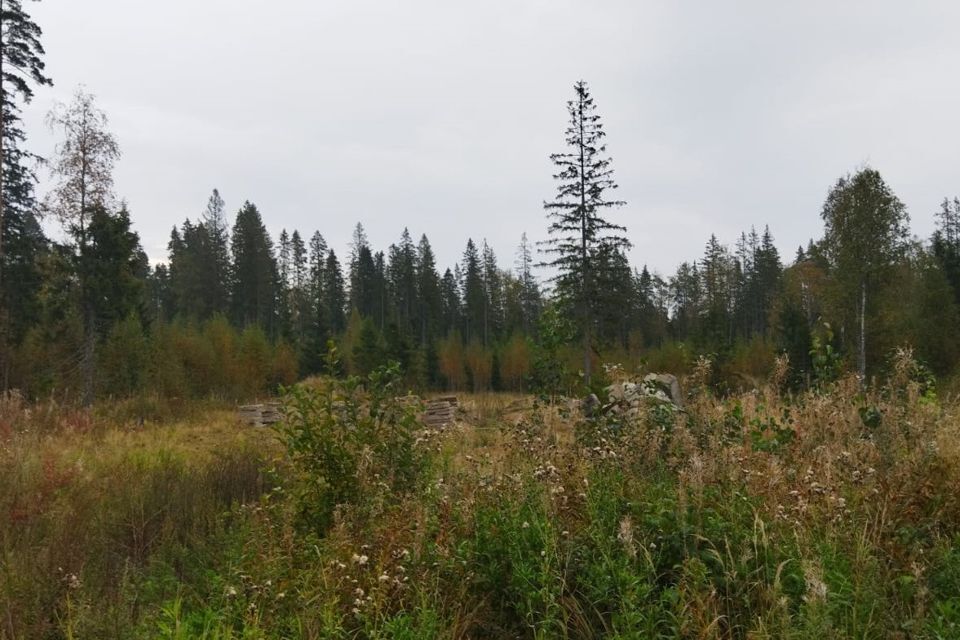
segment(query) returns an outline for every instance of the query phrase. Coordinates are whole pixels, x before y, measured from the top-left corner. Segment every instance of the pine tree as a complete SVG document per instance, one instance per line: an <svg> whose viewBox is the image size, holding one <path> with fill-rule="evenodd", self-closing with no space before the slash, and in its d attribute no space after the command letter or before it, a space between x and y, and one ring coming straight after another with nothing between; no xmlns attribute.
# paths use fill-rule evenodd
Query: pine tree
<svg viewBox="0 0 960 640"><path fill-rule="evenodd" d="M605 210L625 205L623 201L606 199L607 192L616 188L610 158L605 156L604 132L586 83L581 80L574 85L576 97L567 103L571 123L566 131L566 142L570 151L551 155L551 160L559 171L553 177L559 182L555 199L543 204L551 222L548 228L551 238L544 243L546 253L554 257L544 264L559 272L553 279L558 296L579 316L583 351L584 379L589 385L591 374L592 333L596 322L598 301L596 284L602 276L597 270L600 255L625 251L631 245L623 235L625 227L607 221L602 215Z"/></svg>

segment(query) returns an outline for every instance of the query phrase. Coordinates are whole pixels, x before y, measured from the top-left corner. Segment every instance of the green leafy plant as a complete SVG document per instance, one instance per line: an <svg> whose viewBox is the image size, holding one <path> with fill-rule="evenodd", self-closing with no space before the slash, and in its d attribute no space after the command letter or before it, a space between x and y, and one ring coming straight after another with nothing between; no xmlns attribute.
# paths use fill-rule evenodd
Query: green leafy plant
<svg viewBox="0 0 960 640"><path fill-rule="evenodd" d="M297 472L295 489L299 513L303 522L318 533L326 531L332 523L335 511L341 504L371 507L392 497L415 490L426 462L416 440L419 426L416 406L397 397L401 376L399 364L391 363L363 377L351 376L345 379L331 379L318 386L297 385L284 391L284 420L276 427ZM331 344L327 359L332 371L337 367L337 351Z"/></svg>
<svg viewBox="0 0 960 640"><path fill-rule="evenodd" d="M789 412L785 410L781 423L775 416L756 416L750 421L751 429L750 434L751 444L753 451L763 451L773 453L778 453L790 445L796 437L796 433L791 424Z"/></svg>
<svg viewBox="0 0 960 640"><path fill-rule="evenodd" d="M833 347L834 335L829 323L823 322L817 329L812 338L810 353L815 379L820 385L835 381L839 376L842 369L842 359L840 355Z"/></svg>

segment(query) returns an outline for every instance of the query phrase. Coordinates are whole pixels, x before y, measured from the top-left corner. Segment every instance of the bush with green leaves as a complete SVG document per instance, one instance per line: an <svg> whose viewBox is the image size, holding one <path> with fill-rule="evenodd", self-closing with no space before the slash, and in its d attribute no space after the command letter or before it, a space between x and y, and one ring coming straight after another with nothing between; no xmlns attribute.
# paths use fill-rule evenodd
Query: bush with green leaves
<svg viewBox="0 0 960 640"><path fill-rule="evenodd" d="M328 379L317 385L297 385L284 391L284 420L276 426L296 471L295 490L301 522L317 533L323 534L333 523L336 510L345 507L375 509L402 495L416 490L426 464L426 456L416 441L421 425L417 418L417 406L398 397L401 373L398 363L391 363L363 377L353 376L342 379ZM336 351L332 350L328 357L332 368L336 366Z"/></svg>

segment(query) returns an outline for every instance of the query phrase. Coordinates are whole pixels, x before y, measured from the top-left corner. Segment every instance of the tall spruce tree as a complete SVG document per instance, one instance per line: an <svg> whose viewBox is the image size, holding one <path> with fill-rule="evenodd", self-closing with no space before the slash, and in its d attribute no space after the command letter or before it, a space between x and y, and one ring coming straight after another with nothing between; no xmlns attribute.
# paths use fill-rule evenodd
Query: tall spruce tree
<svg viewBox="0 0 960 640"><path fill-rule="evenodd" d="M629 248L629 242L623 235L625 227L608 221L604 216L607 210L624 205L623 201L607 199L608 192L617 188L613 175L610 158L606 156L605 135L586 82L580 81L574 85L575 98L567 104L570 122L565 134L568 151L551 155L551 160L558 170L554 177L558 184L556 198L543 204L550 222L548 229L550 238L543 243L544 251L552 258L542 264L558 271L552 280L560 299L573 309L580 320L585 383L589 384L591 376L592 335L596 321L599 291L595 285L602 280L601 257L614 252L622 252Z"/></svg>
<svg viewBox="0 0 960 640"><path fill-rule="evenodd" d="M463 296L463 310L462 314L463 324L463 337L466 342L486 340L484 331L487 306L487 297L483 277L483 269L480 255L473 240L469 238L464 252L461 279L459 286Z"/></svg>
<svg viewBox="0 0 960 640"><path fill-rule="evenodd" d="M334 251L331 248L328 252L324 268L324 307L327 317L327 325L332 334L342 333L346 328L346 319L345 312L347 304L347 297L345 291L343 275L339 261Z"/></svg>
<svg viewBox="0 0 960 640"><path fill-rule="evenodd" d="M327 308L326 279L327 244L320 231L315 231L309 241L309 251L306 294L308 310L305 320L307 326L302 358L304 371L311 373L316 373L322 370L327 352L327 343L330 338L330 314Z"/></svg>
<svg viewBox="0 0 960 640"><path fill-rule="evenodd" d="M311 314L308 257L306 246L298 230L294 230L290 239L291 264L290 273L292 328L294 339L297 345L303 347L307 327L310 321Z"/></svg>
<svg viewBox="0 0 960 640"><path fill-rule="evenodd" d="M739 265L731 255L727 247L721 244L715 234L711 234L706 246L704 257L700 264L700 273L702 280L702 290L704 297L704 313L701 326L703 332L702 336L710 347L716 349L729 346L732 342L733 324L732 310L736 284L739 276Z"/></svg>
<svg viewBox="0 0 960 640"><path fill-rule="evenodd" d="M533 251L527 238L527 234L523 233L520 237L520 245L517 249L517 259L515 264L520 290L520 303L521 325L524 335L531 335L535 333L543 302L540 293L540 286L533 274Z"/></svg>
<svg viewBox="0 0 960 640"><path fill-rule="evenodd" d="M90 215L89 234L90 238L89 251L80 259L87 263L82 269L86 273L85 294L92 304L100 337L106 334L112 326L133 313L141 317L144 310L142 306L146 257L140 245L139 237L131 228L131 220L127 208L124 204L115 214L100 206L94 206Z"/></svg>
<svg viewBox="0 0 960 640"><path fill-rule="evenodd" d="M286 229L282 229L278 239L277 266L278 271L277 298L277 314L279 334L289 340L292 336L292 308L293 304L292 295L292 252L289 234Z"/></svg>
<svg viewBox="0 0 960 640"><path fill-rule="evenodd" d="M372 252L362 225L358 223L353 234L349 267L349 307L357 309L360 314L365 317L374 317L376 310L376 302L377 294L376 290L377 270Z"/></svg>
<svg viewBox="0 0 960 640"><path fill-rule="evenodd" d="M425 234L421 236L417 247L416 264L416 283L418 310L416 314L418 323L419 341L421 345L431 345L434 339L440 336L440 329L443 324L443 302L441 284L436 265L436 261L432 248Z"/></svg>
<svg viewBox="0 0 960 640"><path fill-rule="evenodd" d="M504 310L503 291L503 284L501 275L494 252L485 239L482 248L482 254L483 282L485 295L484 318L483 341L486 346L497 340L502 331Z"/></svg>
<svg viewBox="0 0 960 640"><path fill-rule="evenodd" d="M670 300L672 309L672 331L674 338L681 341L698 339L700 334L701 318L703 311L703 288L698 265L696 261L692 263L684 262L679 266L675 275L669 281Z"/></svg>
<svg viewBox="0 0 960 640"><path fill-rule="evenodd" d="M460 279L457 274L459 269L455 264L455 270L446 269L440 282L440 291L442 314L442 332L444 337L450 335L454 332L459 330L462 320L462 304L460 288Z"/></svg>
<svg viewBox="0 0 960 640"><path fill-rule="evenodd" d="M521 241L518 247L515 265L516 273L519 285L519 302L521 317L521 327L524 335L534 335L542 307L542 301L539 286L533 274L533 253L525 231L521 237Z"/></svg>
<svg viewBox="0 0 960 640"><path fill-rule="evenodd" d="M26 137L21 124L20 105L31 101L35 86L53 85L51 79L45 74L44 49L40 41L42 30L23 9L21 0L0 0L0 292L4 291L4 270L8 262L6 257L9 251L32 251L37 248L31 243L21 242L37 236L38 227L33 216L35 175L30 165L37 157L24 148ZM0 298L6 309L10 298L4 293ZM14 255L14 260L23 263L25 255ZM33 260L32 255L25 259Z"/></svg>
<svg viewBox="0 0 960 640"><path fill-rule="evenodd" d="M207 295L212 284L211 256L210 251L211 246L207 228L204 224L194 224L189 219L184 221L179 229L174 228L168 245L169 257L170 292L172 297L174 313L182 317L197 320L205 320L213 313L212 298Z"/></svg>
<svg viewBox="0 0 960 640"><path fill-rule="evenodd" d="M202 217L202 223L205 227L208 244L207 253L207 267L209 271L205 277L206 287L205 296L208 300L208 305L212 312L225 314L229 313L229 297L231 286L230 241L224 201L217 189L213 189Z"/></svg>
<svg viewBox="0 0 960 640"><path fill-rule="evenodd" d="M279 279L272 241L263 223L257 207L248 201L238 212L232 234L232 247L234 276L233 281L232 301L234 322L239 326L258 325L270 335L274 335L276 328L277 296Z"/></svg>
<svg viewBox="0 0 960 640"><path fill-rule="evenodd" d="M388 253L387 280L389 307L388 315L391 321L395 323L402 336L409 337L416 335L417 325L416 316L418 311L417 298L417 277L416 272L417 250L407 229L404 228L399 245L391 245Z"/></svg>

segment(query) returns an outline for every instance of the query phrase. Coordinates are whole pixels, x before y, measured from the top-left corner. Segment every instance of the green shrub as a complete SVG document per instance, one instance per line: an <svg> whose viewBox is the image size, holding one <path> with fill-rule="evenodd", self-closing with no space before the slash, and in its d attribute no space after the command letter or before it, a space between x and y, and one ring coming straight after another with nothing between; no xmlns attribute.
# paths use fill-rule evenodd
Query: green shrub
<svg viewBox="0 0 960 640"><path fill-rule="evenodd" d="M286 390L284 397L284 421L277 426L297 473L295 487L298 509L303 524L318 533L324 533L332 524L335 511L341 504L371 509L395 497L416 490L427 460L416 443L418 426L416 408L396 397L401 377L399 365L392 363L364 377L352 376L345 379L331 379L318 386L297 385ZM336 356L333 350L329 359L335 360Z"/></svg>

